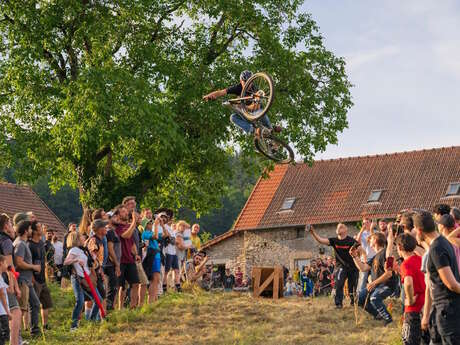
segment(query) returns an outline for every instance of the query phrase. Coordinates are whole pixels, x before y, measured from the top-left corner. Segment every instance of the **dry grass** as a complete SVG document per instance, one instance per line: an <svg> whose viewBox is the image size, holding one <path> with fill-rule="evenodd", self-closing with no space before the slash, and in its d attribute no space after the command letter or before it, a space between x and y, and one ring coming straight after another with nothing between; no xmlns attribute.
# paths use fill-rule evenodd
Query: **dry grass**
<svg viewBox="0 0 460 345"><path fill-rule="evenodd" d="M370 320L360 309L359 314L365 321L356 327L353 307L346 307L342 310L335 310L331 298L306 299L292 298L275 301L268 299L253 299L249 294L225 293L208 293L195 291L181 294L169 294L153 306L147 306L138 311L126 311L113 313L108 321L98 325L84 323L80 330L73 334L68 333L71 305L66 306L67 319L60 328L46 334L46 338L36 343L41 344L102 344L111 344L142 345L146 344L175 345L189 344L198 345L248 345L252 344L275 345L307 344L376 345L398 344L399 327L394 325L384 328L381 322ZM394 319L399 319L399 312Z"/></svg>

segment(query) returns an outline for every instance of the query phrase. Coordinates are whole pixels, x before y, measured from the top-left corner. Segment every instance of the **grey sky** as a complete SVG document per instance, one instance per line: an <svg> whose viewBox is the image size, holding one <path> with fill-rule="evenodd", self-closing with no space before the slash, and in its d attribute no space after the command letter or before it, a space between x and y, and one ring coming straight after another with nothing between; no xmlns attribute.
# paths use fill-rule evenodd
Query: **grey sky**
<svg viewBox="0 0 460 345"><path fill-rule="evenodd" d="M317 155L316 159L353 156L447 146L460 145L460 1L454 0L366 0L307 0L303 7L316 20L325 39L325 45L336 54L345 58L349 77L354 86L352 90L354 105L349 114L349 127L339 137L339 146L329 145L326 152Z"/></svg>

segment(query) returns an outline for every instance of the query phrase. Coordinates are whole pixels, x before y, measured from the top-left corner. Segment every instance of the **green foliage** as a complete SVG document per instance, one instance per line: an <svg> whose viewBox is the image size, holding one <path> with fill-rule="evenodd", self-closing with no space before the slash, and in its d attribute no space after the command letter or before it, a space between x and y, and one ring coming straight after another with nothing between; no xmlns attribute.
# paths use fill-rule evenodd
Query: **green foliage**
<svg viewBox="0 0 460 345"><path fill-rule="evenodd" d="M212 234L209 232L201 232L199 236L201 240L201 243L204 244L207 242L212 238Z"/></svg>
<svg viewBox="0 0 460 345"><path fill-rule="evenodd" d="M241 211L254 186L257 177L256 170L252 167L240 156L231 157L230 164L233 178L229 180L225 189L225 194L220 201L220 207L216 207L203 214L199 214L191 209L185 208L180 209L177 218L180 219L186 219L190 224L199 223L202 231L209 232L214 236L223 233L231 228L238 215Z"/></svg>
<svg viewBox="0 0 460 345"><path fill-rule="evenodd" d="M34 181L40 176L50 175L50 185L54 191L67 184L79 190L82 203L88 206L113 207L125 194L134 195L148 203L178 208L186 207L202 212L219 205L231 173L228 156L237 146L249 160L255 157L251 141L228 123L228 112L218 103L201 103L201 95L236 82L241 69L268 71L274 78L277 95L270 117L288 128L283 135L294 144L299 154L307 161L311 161L315 152L324 150L327 143L337 143L337 133L347 126L346 113L352 104L343 60L325 49L316 25L307 13L298 13L302 0L213 1L158 0L74 1L0 1L0 127L0 165L14 167L18 181ZM256 161L259 173L269 162Z"/></svg>

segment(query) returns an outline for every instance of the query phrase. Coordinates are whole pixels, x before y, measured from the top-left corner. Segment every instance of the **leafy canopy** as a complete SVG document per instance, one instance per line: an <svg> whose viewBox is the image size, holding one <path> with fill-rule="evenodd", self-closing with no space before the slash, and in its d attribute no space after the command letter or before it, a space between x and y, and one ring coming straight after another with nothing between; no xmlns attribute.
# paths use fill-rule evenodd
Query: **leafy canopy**
<svg viewBox="0 0 460 345"><path fill-rule="evenodd" d="M146 201L206 211L217 204L230 176L229 157L237 146L259 170L270 163L255 159L251 140L229 124L229 113L218 102L205 103L200 100L204 93L236 83L241 70L266 71L274 77L276 98L269 115L273 122L282 123L286 129L283 134L306 161L312 161L315 152L324 150L328 143L337 143L337 134L347 126L346 113L352 104L343 60L324 48L317 26L309 14L299 12L300 0L261 0L251 1L229 0L73 0L19 1L5 0L0 2L0 123L3 129L0 135L0 164L13 167L20 181L35 181L39 176L50 174L52 187L56 190L66 184L79 188L84 205L109 207L119 202L123 194L136 195Z"/></svg>

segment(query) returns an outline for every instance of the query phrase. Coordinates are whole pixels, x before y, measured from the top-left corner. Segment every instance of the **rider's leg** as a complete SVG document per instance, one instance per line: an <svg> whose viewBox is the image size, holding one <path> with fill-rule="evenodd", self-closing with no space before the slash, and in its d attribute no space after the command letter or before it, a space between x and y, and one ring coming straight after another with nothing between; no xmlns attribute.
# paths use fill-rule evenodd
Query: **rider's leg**
<svg viewBox="0 0 460 345"><path fill-rule="evenodd" d="M270 121L267 115L264 115L261 119L261 124L262 122L263 126L267 127L268 129L272 129L272 126Z"/></svg>
<svg viewBox="0 0 460 345"><path fill-rule="evenodd" d="M230 118L231 122L232 122L239 127L246 133L249 134L253 133L254 129L253 125L247 120L242 116L239 114L236 113L232 114Z"/></svg>

